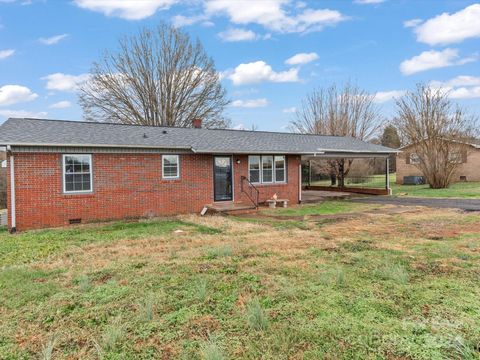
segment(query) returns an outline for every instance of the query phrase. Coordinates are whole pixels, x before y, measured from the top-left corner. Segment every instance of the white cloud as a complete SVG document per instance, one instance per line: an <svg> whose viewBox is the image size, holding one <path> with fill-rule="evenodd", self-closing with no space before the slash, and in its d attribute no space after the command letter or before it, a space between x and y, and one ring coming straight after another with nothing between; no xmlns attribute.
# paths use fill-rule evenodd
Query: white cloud
<svg viewBox="0 0 480 360"><path fill-rule="evenodd" d="M286 64L291 65L300 65L308 63L318 59L320 57L314 52L310 52L312 53L299 53L291 57L285 61Z"/></svg>
<svg viewBox="0 0 480 360"><path fill-rule="evenodd" d="M74 91L78 89L78 87L88 80L89 74L72 75L60 73L53 73L55 74L50 74L42 78L42 80L47 80L46 89L50 90L63 91Z"/></svg>
<svg viewBox="0 0 480 360"><path fill-rule="evenodd" d="M151 16L159 10L167 9L179 1L177 0L99 0L74 0L75 4L79 7L93 11L102 13L107 16L111 16L118 17L129 20L140 20Z"/></svg>
<svg viewBox="0 0 480 360"><path fill-rule="evenodd" d="M0 60L5 59L11 56L15 53L15 50L13 49L8 49L4 50L0 50Z"/></svg>
<svg viewBox="0 0 480 360"><path fill-rule="evenodd" d="M480 77L461 75L446 81L432 81L429 85L433 87L443 89L448 92L449 96L454 99L465 99L480 98Z"/></svg>
<svg viewBox="0 0 480 360"><path fill-rule="evenodd" d="M53 45L58 43L69 36L68 34L60 34L62 35L58 35L47 38L39 38L39 42L45 45Z"/></svg>
<svg viewBox="0 0 480 360"><path fill-rule="evenodd" d="M48 113L46 112L35 112L23 110L0 110L0 117L9 118L44 118L46 117Z"/></svg>
<svg viewBox="0 0 480 360"><path fill-rule="evenodd" d="M178 27L189 26L205 20L208 19L203 15L191 16L177 15L172 17L171 21L172 21L173 26Z"/></svg>
<svg viewBox="0 0 480 360"><path fill-rule="evenodd" d="M466 39L480 37L480 4L474 4L464 9L452 14L444 13L426 21L414 29L417 36L417 41L429 44L430 45L442 45L462 42Z"/></svg>
<svg viewBox="0 0 480 360"><path fill-rule="evenodd" d="M232 128L235 130L247 130L247 129L243 123L241 123L236 125Z"/></svg>
<svg viewBox="0 0 480 360"><path fill-rule="evenodd" d="M5 85L0 88L0 106L10 105L22 102L27 102L35 99L39 96L34 93L28 88L23 86L17 85Z"/></svg>
<svg viewBox="0 0 480 360"><path fill-rule="evenodd" d="M424 21L421 19L413 19L405 21L404 20L403 26L407 28L416 27L422 23Z"/></svg>
<svg viewBox="0 0 480 360"><path fill-rule="evenodd" d="M437 81L433 81L429 84L436 87L441 86L453 87L464 86L480 86L480 77L461 75L447 81L443 82Z"/></svg>
<svg viewBox="0 0 480 360"><path fill-rule="evenodd" d="M254 108L265 107L269 104L266 98L258 98L260 99L240 100L236 100L231 103L231 106L235 107L248 108Z"/></svg>
<svg viewBox="0 0 480 360"><path fill-rule="evenodd" d="M292 13L290 9L285 9L290 0L264 0L255 2L253 7L251 0L207 0L205 3L205 14L208 16L227 15L232 23L244 25L252 23L260 25L272 31L283 33L294 32L321 31L325 26L332 26L349 19L337 10L323 9L296 8L297 13Z"/></svg>
<svg viewBox="0 0 480 360"><path fill-rule="evenodd" d="M354 0L354 3L359 4L379 4L384 2L387 0Z"/></svg>
<svg viewBox="0 0 480 360"><path fill-rule="evenodd" d="M297 109L296 107L288 107L290 108L285 108L281 111L284 113L294 113L298 110Z"/></svg>
<svg viewBox="0 0 480 360"><path fill-rule="evenodd" d="M263 61L255 61L257 62L243 63L238 66L225 77L229 78L232 81L234 85L239 85L257 83L265 81L272 82L296 82L300 81L298 74L298 68L292 68L287 71L279 72L275 72L272 67Z"/></svg>
<svg viewBox="0 0 480 360"><path fill-rule="evenodd" d="M219 33L218 36L224 41L230 42L247 41L251 41L257 39L257 37L256 33L250 30L247 30L239 28L233 28L229 29Z"/></svg>
<svg viewBox="0 0 480 360"><path fill-rule="evenodd" d="M468 88L464 87L453 89L449 94L450 97L454 99L467 99L480 98L480 86L476 86L478 87L474 87Z"/></svg>
<svg viewBox="0 0 480 360"><path fill-rule="evenodd" d="M384 103L393 100L402 96L407 92L404 90L391 90L393 91L388 91L378 92L375 94L374 101L377 103Z"/></svg>
<svg viewBox="0 0 480 360"><path fill-rule="evenodd" d="M400 65L400 70L404 75L408 75L432 69L464 64L470 62L475 61L476 57L459 58L458 50L456 49L447 48L441 51L429 50L431 51L425 51L418 55L404 61Z"/></svg>
<svg viewBox="0 0 480 360"><path fill-rule="evenodd" d="M72 102L64 100L66 101L60 101L51 105L50 104L50 108L58 109L62 109L67 108L71 106L71 103Z"/></svg>

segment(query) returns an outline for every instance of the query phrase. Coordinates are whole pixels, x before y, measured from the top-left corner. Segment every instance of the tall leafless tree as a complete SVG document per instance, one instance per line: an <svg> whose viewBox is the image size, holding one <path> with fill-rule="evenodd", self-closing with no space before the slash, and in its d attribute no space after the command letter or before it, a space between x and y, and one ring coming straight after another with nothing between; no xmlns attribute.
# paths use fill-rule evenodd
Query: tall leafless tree
<svg viewBox="0 0 480 360"><path fill-rule="evenodd" d="M380 123L379 111L374 101L374 96L354 85L349 82L340 88L335 84L325 89L316 89L303 100L301 108L297 110L295 118L291 123L291 127L294 131L302 133L327 135L348 136L367 141L371 140L379 129ZM343 174L347 175L354 159L340 160L328 160L328 165L333 185L341 174L343 169Z"/></svg>
<svg viewBox="0 0 480 360"><path fill-rule="evenodd" d="M84 112L84 117L88 120L159 126L171 126L190 127L193 118L201 118L205 127L226 127L228 122L223 115L223 111L228 102L225 90L222 86L213 61L206 53L199 41L192 42L188 34L172 26L161 24L155 30L144 29L134 36L126 37L119 41L119 50L115 52L106 51L101 61L94 63L91 72L91 78L79 89L79 102Z"/></svg>
<svg viewBox="0 0 480 360"><path fill-rule="evenodd" d="M472 148L468 144L471 139L478 135L477 124L477 118L467 113L449 98L449 93L442 89L430 87L422 84L418 84L416 90L408 93L396 101L398 115L395 123L404 143L408 145L416 155L418 160L417 166L423 174L431 188L444 188L448 187L463 159L467 157L467 152Z"/></svg>

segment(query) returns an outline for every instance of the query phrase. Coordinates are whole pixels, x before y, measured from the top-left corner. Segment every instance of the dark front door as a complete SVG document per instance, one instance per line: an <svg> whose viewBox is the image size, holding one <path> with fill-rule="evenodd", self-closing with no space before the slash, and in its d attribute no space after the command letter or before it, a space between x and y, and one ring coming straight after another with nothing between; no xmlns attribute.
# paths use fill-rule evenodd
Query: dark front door
<svg viewBox="0 0 480 360"><path fill-rule="evenodd" d="M228 156L214 156L214 201L228 201L233 199L232 172L232 158Z"/></svg>

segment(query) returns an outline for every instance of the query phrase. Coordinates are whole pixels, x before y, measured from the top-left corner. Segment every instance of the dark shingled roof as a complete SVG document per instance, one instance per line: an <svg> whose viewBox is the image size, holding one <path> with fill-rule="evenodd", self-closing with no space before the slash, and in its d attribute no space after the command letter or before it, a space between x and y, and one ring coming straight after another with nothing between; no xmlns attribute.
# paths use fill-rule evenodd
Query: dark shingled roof
<svg viewBox="0 0 480 360"><path fill-rule="evenodd" d="M181 149L190 150L197 153L277 153L292 154L339 153L384 154L396 152L395 150L348 137L313 135L257 131L200 129L192 128L160 127L116 124L73 121L15 118L10 118L0 128L0 145L57 146L112 147L150 148L169 149Z"/></svg>

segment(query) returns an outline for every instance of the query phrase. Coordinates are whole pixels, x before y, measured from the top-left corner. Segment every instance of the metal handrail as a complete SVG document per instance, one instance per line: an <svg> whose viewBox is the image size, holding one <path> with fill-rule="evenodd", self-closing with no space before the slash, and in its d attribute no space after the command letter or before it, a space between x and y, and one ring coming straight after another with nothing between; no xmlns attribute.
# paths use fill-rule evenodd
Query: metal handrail
<svg viewBox="0 0 480 360"><path fill-rule="evenodd" d="M247 177L243 176L241 176L241 191L246 194L249 199L254 205L256 209L258 209L259 201L259 191ZM244 187L244 182L248 183L248 188L249 192L246 191Z"/></svg>

